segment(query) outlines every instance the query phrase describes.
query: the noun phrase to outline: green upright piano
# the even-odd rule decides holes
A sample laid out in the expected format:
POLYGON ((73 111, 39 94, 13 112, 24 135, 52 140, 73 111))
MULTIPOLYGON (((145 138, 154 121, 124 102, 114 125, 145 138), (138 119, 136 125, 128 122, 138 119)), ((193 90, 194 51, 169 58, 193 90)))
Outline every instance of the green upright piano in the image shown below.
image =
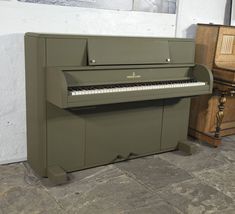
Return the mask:
POLYGON ((57 184, 66 182, 66 173, 70 172, 144 156, 177 149, 180 142, 187 140, 187 135, 190 101, 190 97, 205 94, 211 93, 213 80, 211 72, 205 67, 194 63, 194 55, 195 45, 193 39, 162 38, 72 35, 25 33, 26 90, 27 118, 27 135, 28 163, 39 176, 47 177, 57 184))

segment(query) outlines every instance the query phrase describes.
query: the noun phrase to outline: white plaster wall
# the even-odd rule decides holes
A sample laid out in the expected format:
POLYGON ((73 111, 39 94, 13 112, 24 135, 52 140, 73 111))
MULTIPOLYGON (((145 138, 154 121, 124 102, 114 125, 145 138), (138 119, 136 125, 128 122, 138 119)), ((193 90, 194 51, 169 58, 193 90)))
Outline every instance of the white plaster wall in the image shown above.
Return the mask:
POLYGON ((0 163, 6 163, 19 161, 26 158, 26 138, 25 133, 26 128, 25 119, 25 89, 24 70, 23 35, 21 34, 16 34, 14 35, 8 35, 0 36, 0 163))
POLYGON ((175 24, 176 14, 164 14, 129 11, 121 11, 86 8, 59 6, 41 4, 25 3, 14 1, 6 2, 0 0, 0 19, 1 25, 0 30, 0 34, 15 33, 23 33, 27 31, 41 31, 46 32, 69 33, 94 34, 134 35, 145 36, 174 36, 175 30, 175 24))
MULTIPOLYGON (((137 12, 115 11, 77 8, 21 3, 15 0, 7 1, 0 1, 0 103, 0 163, 9 163, 26 159, 26 134, 25 111, 24 63, 23 40, 23 33, 27 31, 53 32, 60 33, 91 34, 124 35, 153 36, 164 36, 173 37, 175 33, 176 16, 172 14, 164 14, 137 12)), ((208 23, 210 22, 223 24, 224 18, 226 0, 179 0, 178 16, 176 34, 179 37, 193 37, 195 33, 195 23, 200 22, 208 23)))
POLYGON ((64 33, 83 34, 129 35, 146 36, 162 36, 173 37, 175 34, 175 27, 176 15, 172 14, 164 14, 137 12, 102 10, 71 7, 44 5, 17 2, 16 0, 8 1, 0 1, 0 93, 0 164, 14 162, 26 159, 26 131, 25 87, 23 33, 27 31, 64 33))
POLYGON ((199 23, 206 23, 223 24, 224 22, 225 13, 229 12, 228 8, 226 8, 227 1, 225 0, 179 0, 179 4, 177 17, 177 21, 176 36, 179 37, 185 37, 194 38, 196 30, 196 24, 199 23))

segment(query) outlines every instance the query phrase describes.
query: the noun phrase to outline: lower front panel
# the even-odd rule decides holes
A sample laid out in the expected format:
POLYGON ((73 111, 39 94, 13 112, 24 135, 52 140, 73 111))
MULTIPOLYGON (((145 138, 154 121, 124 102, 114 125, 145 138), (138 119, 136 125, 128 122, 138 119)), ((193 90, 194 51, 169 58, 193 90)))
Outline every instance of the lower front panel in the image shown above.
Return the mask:
POLYGON ((189 99, 173 99, 169 100, 161 100, 100 106, 88 108, 67 110, 61 109, 51 104, 47 104, 47 167, 54 166, 58 166, 62 168, 67 172, 115 162, 136 157, 160 152, 175 149, 179 140, 183 140, 182 137, 186 137, 187 131, 188 107, 189 99))
POLYGON ((161 146, 161 150, 168 150, 175 149, 179 140, 184 140, 187 138, 188 122, 189 118, 190 100, 189 98, 185 98, 183 99, 168 99, 164 101, 163 121, 162 122, 162 131, 161 146))
POLYGON ((155 102, 139 103, 134 106, 128 105, 114 106, 113 108, 87 115, 86 120, 86 153, 85 164, 88 166, 98 165, 135 157, 136 156, 160 151, 161 132, 162 116, 163 107, 162 105, 162 101, 155 102))
POLYGON ((67 171, 73 171, 84 167, 85 138, 85 119, 76 114, 71 112, 60 109, 49 103, 47 106, 47 166, 52 166, 57 165, 61 167, 67 171))

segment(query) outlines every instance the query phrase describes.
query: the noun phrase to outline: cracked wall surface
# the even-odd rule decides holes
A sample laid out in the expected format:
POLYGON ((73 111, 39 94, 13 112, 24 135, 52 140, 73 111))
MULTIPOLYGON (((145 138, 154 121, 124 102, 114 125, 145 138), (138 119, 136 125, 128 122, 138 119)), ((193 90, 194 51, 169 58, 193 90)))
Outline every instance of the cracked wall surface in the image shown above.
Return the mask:
POLYGON ((49 4, 65 6, 85 7, 92 8, 108 9, 115 10, 125 10, 132 11, 130 10, 141 11, 159 13, 172 13, 172 14, 176 13, 176 0, 111 0, 113 1, 107 0, 17 0, 21 2, 26 2, 44 4, 49 4))

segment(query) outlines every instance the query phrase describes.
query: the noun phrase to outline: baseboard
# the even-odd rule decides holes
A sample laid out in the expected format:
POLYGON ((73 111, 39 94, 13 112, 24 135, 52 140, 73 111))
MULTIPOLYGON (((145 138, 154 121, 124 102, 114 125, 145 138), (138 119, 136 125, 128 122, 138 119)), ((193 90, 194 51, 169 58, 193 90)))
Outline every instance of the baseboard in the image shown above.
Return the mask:
POLYGON ((0 165, 8 164, 20 162, 25 161, 28 159, 25 157, 21 157, 23 158, 18 158, 6 160, 0 161, 0 165))

